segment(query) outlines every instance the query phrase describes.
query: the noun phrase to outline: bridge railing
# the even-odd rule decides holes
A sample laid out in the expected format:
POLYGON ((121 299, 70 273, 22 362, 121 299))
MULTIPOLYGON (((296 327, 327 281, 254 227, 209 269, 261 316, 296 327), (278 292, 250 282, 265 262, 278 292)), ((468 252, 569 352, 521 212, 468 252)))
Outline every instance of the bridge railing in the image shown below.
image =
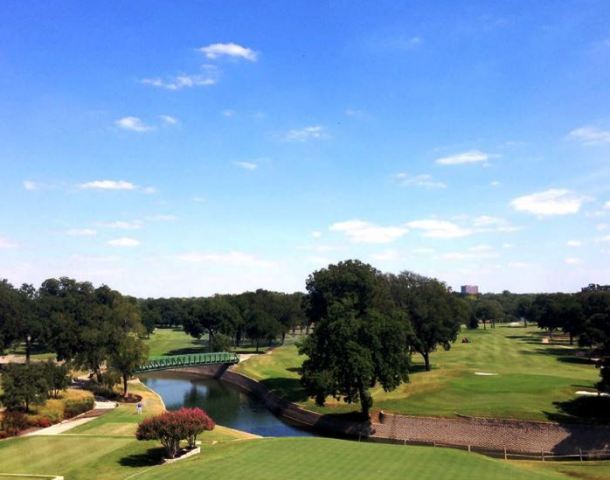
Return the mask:
POLYGON ((148 362, 137 368, 136 372, 139 373, 150 371, 201 365, 228 364, 235 364, 239 362, 239 358, 237 354, 230 352, 211 352, 209 353, 193 354, 185 355, 159 356, 149 357, 148 362))

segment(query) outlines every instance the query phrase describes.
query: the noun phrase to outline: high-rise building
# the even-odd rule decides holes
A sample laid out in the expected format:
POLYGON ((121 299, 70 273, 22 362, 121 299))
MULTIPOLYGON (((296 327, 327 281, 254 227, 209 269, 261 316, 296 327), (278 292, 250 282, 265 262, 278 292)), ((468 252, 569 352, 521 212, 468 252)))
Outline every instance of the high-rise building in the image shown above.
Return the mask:
POLYGON ((465 285, 461 286, 461 294, 464 295, 478 295, 479 293, 479 287, 476 285, 465 285))

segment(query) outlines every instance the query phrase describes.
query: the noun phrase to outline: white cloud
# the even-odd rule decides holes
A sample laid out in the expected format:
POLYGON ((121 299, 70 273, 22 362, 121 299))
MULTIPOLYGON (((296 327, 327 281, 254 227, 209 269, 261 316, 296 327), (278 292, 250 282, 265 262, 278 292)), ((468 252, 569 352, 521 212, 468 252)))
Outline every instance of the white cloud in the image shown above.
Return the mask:
POLYGON ((5 237, 1 236, 0 237, 0 249, 4 249, 13 248, 17 247, 17 244, 11 240, 5 237))
POLYGON ((195 196, 191 198, 192 201, 196 203, 204 203, 207 201, 205 197, 201 196, 195 196))
POLYGON ((408 233, 408 229, 403 226, 397 226, 383 227, 361 220, 355 219, 342 222, 335 223, 329 227, 329 230, 344 233, 353 243, 373 243, 375 244, 392 242, 408 233))
POLYGON ((230 42, 232 43, 217 43, 206 46, 199 49, 208 59, 216 59, 220 57, 225 56, 236 58, 240 58, 254 62, 258 59, 258 53, 249 48, 230 42))
POLYGON ((501 182, 496 180, 490 182, 490 186, 495 187, 497 187, 501 185, 501 182))
POLYGON ((134 190, 138 188, 136 185, 130 182, 121 180, 95 180, 78 185, 80 189, 88 189, 111 190, 134 190))
POLYGON ((178 119, 175 117, 168 115, 160 115, 159 117, 163 124, 170 126, 171 125, 175 125, 179 123, 178 119))
POLYGON ((412 176, 406 173, 401 172, 394 176, 399 183, 404 186, 416 186, 423 187, 431 189, 441 188, 442 189, 448 187, 445 183, 434 179, 431 175, 427 174, 423 174, 412 176))
POLYGON ((232 117, 234 116, 236 112, 234 110, 230 109, 226 109, 222 111, 221 114, 226 117, 232 117))
POLYGON ((83 228, 81 229, 70 229, 66 231, 66 234, 70 236, 94 236, 97 234, 96 230, 88 228, 83 228))
POLYGON ((233 164, 243 169, 251 171, 255 170, 259 167, 256 163, 241 161, 234 161, 233 164))
POLYGON ((574 214, 578 212, 583 204, 587 199, 587 197, 578 196, 566 189, 550 189, 545 191, 535 193, 515 198, 510 203, 513 209, 542 216, 574 214))
POLYGON ((141 83, 147 85, 172 91, 177 91, 185 88, 202 87, 215 85, 218 82, 219 74, 217 67, 210 65, 204 65, 202 68, 204 73, 194 74, 183 74, 163 79, 159 77, 141 79, 141 83))
POLYGON ((569 258, 565 258, 564 262, 568 265, 578 265, 582 263, 582 260, 579 258, 571 257, 567 257, 569 258))
POLYGON ((570 247, 581 247, 583 243, 582 241, 578 240, 571 240, 567 241, 566 245, 570 247))
POLYGON ((476 217, 472 220, 472 224, 476 231, 481 233, 488 232, 512 232, 520 230, 520 227, 513 226, 506 220, 502 218, 485 215, 480 216, 476 217))
POLYGON ((274 262, 265 260, 253 255, 238 251, 231 251, 229 252, 190 252, 178 255, 178 259, 185 262, 192 263, 217 264, 222 266, 254 268, 267 268, 275 266, 274 262))
POLYGON ((26 181, 23 181, 23 188, 26 190, 31 191, 36 190, 41 186, 36 182, 28 180, 24 180, 26 181))
POLYGON ((139 220, 134 220, 132 221, 121 221, 105 222, 99 223, 100 226, 113 229, 131 230, 138 229, 142 228, 142 222, 139 220))
POLYGON ((506 249, 510 249, 514 247, 514 244, 510 243, 503 243, 502 246, 502 248, 506 249))
POLYGON ((107 242, 108 245, 115 247, 136 247, 140 245, 140 241, 137 240, 133 238, 127 237, 122 237, 120 238, 114 239, 107 242))
POLYGON ((323 127, 319 125, 315 125, 313 126, 308 126, 303 128, 290 130, 286 133, 284 137, 286 141, 291 141, 304 142, 313 139, 319 139, 328 138, 323 127))
POLYGON ((420 220, 412 221, 407 224, 411 228, 422 231, 422 236, 430 238, 455 238, 464 237, 472 234, 474 232, 470 229, 461 227, 452 222, 434 219, 426 219, 420 220))
POLYGON ((605 203, 603 207, 604 210, 609 210, 610 212, 610 200, 606 202, 605 203))
POLYGON ((599 128, 590 126, 585 126, 572 130, 568 135, 568 137, 581 142, 586 145, 593 145, 597 144, 610 143, 610 130, 603 130, 599 128))
POLYGON ((366 114, 363 110, 353 109, 349 108, 345 110, 345 115, 351 117, 359 118, 363 118, 367 115, 366 114))
POLYGON ((468 151, 440 158, 435 161, 437 164, 444 165, 455 165, 477 163, 484 163, 488 161, 492 156, 492 155, 486 153, 478 150, 471 150, 468 151))
POLYGON ((603 237, 597 239, 598 242, 610 242, 610 235, 607 235, 603 237))
POLYGON ((322 232, 318 231, 313 231, 311 234, 312 237, 315 238, 321 238, 322 234, 322 232))
POLYGON ((115 121, 115 125, 123 129, 127 130, 141 133, 150 131, 154 129, 154 127, 148 125, 143 122, 139 117, 133 116, 128 116, 119 119, 115 121))

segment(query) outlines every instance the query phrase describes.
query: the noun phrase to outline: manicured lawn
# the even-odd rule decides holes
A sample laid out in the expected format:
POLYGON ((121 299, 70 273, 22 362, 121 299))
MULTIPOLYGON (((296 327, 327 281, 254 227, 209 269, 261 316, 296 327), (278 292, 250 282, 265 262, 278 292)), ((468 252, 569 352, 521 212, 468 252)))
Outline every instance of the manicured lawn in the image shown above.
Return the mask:
POLYGON ((429 480, 513 480, 560 480, 568 477, 553 471, 536 470, 462 451, 424 447, 410 447, 365 443, 319 438, 276 438, 234 443, 214 446, 196 458, 160 468, 150 469, 137 477, 143 480, 187 479, 191 480, 215 478, 261 480, 289 479, 294 480, 335 480, 345 478, 352 480, 366 479, 429 480))
POLYGON ((182 329, 166 328, 157 328, 147 341, 149 348, 149 356, 173 355, 203 353, 207 352, 207 340, 198 340, 185 333, 182 329))
MULTIPOLYGON (((435 351, 431 357, 433 371, 424 373, 420 356, 414 354, 411 381, 392 392, 385 392, 380 388, 373 389, 375 408, 415 415, 446 416, 466 415, 539 420, 566 419, 557 403, 576 399, 576 390, 591 389, 598 378, 598 371, 584 359, 574 355, 575 349, 562 341, 552 344, 542 344, 543 333, 535 328, 499 327, 495 329, 464 331, 449 351, 435 351), (461 343, 462 336, 467 336, 472 343, 461 343), (475 375, 476 372, 496 375, 475 375)), ((349 411, 357 408, 329 398, 327 407, 319 408, 306 398, 299 382, 299 368, 304 358, 298 356, 295 345, 275 349, 272 354, 252 358, 236 366, 237 370, 260 381, 293 401, 300 402, 312 409, 325 412, 338 412, 349 411)))

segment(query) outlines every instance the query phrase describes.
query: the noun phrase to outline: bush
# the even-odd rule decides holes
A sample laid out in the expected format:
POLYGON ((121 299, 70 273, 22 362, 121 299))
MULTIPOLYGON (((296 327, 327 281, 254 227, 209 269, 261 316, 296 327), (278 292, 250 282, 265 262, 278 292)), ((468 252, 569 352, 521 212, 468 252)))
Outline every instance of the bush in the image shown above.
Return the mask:
POLYGON ((92 409, 94 406, 94 398, 90 397, 76 400, 68 400, 65 402, 64 413, 64 418, 71 418, 92 409))
POLYGON ((166 451, 166 455, 170 458, 174 458, 179 450, 181 440, 187 440, 189 448, 194 448, 196 443, 196 439, 199 434, 205 430, 213 430, 215 426, 214 422, 203 410, 196 408, 191 409, 183 408, 174 412, 168 412, 146 419, 138 425, 136 436, 137 440, 160 440, 166 451))
POLYGON ((2 430, 6 432, 8 436, 17 435, 21 431, 26 429, 29 426, 26 415, 21 412, 15 411, 5 411, 2 418, 1 424, 2 430))
POLYGON ((50 421, 52 420, 45 416, 35 416, 28 419, 28 423, 30 426, 42 428, 46 428, 51 426, 54 422, 50 421))

